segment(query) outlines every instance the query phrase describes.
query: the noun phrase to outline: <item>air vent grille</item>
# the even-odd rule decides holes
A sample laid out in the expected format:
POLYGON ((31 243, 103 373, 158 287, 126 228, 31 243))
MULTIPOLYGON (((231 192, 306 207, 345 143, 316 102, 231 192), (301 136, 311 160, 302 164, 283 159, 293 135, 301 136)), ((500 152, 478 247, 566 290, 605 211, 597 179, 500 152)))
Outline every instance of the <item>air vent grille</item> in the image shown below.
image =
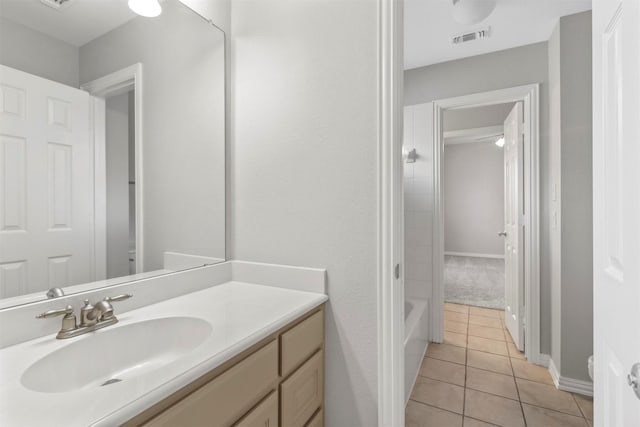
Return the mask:
POLYGON ((58 11, 61 11, 67 8, 72 5, 75 1, 76 0, 40 0, 41 3, 58 11))
POLYGON ((490 35, 490 27, 478 30, 466 33, 456 35, 451 37, 452 44, 456 45, 465 43, 477 40, 488 38, 490 35))

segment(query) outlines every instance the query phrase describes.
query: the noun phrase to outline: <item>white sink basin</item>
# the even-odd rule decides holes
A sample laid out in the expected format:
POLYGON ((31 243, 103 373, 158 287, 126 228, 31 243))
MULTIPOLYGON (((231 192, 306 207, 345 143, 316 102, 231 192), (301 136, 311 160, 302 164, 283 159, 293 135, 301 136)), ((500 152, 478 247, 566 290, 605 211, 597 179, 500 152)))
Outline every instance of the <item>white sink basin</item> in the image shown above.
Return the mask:
POLYGON ((190 317, 170 317, 138 322, 111 329, 107 328, 87 335, 81 339, 51 353, 32 364, 23 374, 21 380, 23 386, 34 391, 48 393, 61 393, 110 385, 145 374, 160 368, 178 359, 200 345, 211 333, 211 324, 201 319, 190 317))

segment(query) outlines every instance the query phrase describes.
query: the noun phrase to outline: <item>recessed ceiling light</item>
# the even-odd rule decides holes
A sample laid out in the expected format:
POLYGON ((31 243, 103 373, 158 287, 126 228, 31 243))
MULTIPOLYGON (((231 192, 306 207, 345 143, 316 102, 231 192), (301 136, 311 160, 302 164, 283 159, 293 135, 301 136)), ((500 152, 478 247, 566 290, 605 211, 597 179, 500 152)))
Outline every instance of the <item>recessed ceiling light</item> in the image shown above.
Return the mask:
POLYGON ((129 0, 128 3, 129 8, 137 14, 146 17, 156 17, 160 15, 162 11, 162 9, 158 1, 159 0, 129 0))
POLYGON ((500 137, 495 143, 498 147, 503 147, 505 143, 505 141, 504 137, 500 137))

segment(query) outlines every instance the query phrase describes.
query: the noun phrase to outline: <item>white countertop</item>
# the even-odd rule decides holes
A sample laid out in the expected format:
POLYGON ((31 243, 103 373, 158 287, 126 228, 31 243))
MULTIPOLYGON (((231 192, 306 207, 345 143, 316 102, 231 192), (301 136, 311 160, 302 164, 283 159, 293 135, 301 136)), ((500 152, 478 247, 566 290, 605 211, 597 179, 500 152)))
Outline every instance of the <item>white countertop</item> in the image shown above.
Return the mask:
MULTIPOLYGON (((233 281, 120 314, 115 310, 120 323, 95 332, 65 340, 56 340, 54 334, 0 349, 0 426, 64 425, 69 426, 112 426, 124 422, 250 347, 308 311, 327 301, 327 295, 233 281), (199 346, 183 357, 157 370, 108 386, 61 393, 41 393, 25 388, 21 382, 22 373, 40 358, 71 343, 133 323, 150 319, 185 316, 203 319, 212 325, 211 335, 199 346)), ((85 356, 100 364, 100 348, 85 356)))

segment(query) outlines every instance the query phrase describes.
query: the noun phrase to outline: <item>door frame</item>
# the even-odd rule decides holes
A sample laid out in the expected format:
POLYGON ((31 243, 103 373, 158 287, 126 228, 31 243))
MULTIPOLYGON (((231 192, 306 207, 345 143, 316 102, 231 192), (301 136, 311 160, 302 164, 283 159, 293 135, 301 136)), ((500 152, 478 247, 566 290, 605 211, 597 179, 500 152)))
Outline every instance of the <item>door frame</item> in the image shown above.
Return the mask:
MULTIPOLYGON (((106 224, 106 174, 105 163, 106 159, 105 118, 105 98, 128 92, 134 90, 135 177, 135 194, 136 252, 136 273, 144 271, 144 206, 143 199, 144 191, 143 178, 143 100, 142 96, 143 84, 143 63, 137 63, 81 85, 80 88, 87 91, 92 96, 91 109, 91 121, 93 126, 95 173, 94 179, 95 191, 95 224, 106 224)), ((96 280, 106 279, 106 265, 104 261, 100 265, 97 260, 106 260, 106 229, 95 226, 95 238, 96 280)))
POLYGON ((377 272, 377 374, 378 427, 405 426, 404 376, 404 275, 403 271, 404 245, 403 169, 402 152, 403 113, 403 21, 404 7, 403 0, 377 0, 378 17, 377 94, 377 201, 377 272))
POLYGON ((539 238, 540 222, 539 207, 540 203, 539 188, 540 184, 539 159, 539 84, 532 84, 485 92, 449 98, 433 101, 434 111, 433 121, 434 139, 434 200, 433 233, 434 237, 433 250, 433 284, 432 291, 433 311, 431 326, 431 341, 442 342, 444 337, 444 230, 442 188, 442 155, 444 148, 442 119, 445 110, 451 110, 492 105, 511 102, 524 102, 524 129, 525 135, 524 148, 524 189, 525 212, 531 212, 523 217, 525 242, 524 247, 525 257, 523 294, 526 302, 520 309, 525 323, 525 356, 531 363, 548 366, 548 356, 540 354, 540 249, 539 238))

